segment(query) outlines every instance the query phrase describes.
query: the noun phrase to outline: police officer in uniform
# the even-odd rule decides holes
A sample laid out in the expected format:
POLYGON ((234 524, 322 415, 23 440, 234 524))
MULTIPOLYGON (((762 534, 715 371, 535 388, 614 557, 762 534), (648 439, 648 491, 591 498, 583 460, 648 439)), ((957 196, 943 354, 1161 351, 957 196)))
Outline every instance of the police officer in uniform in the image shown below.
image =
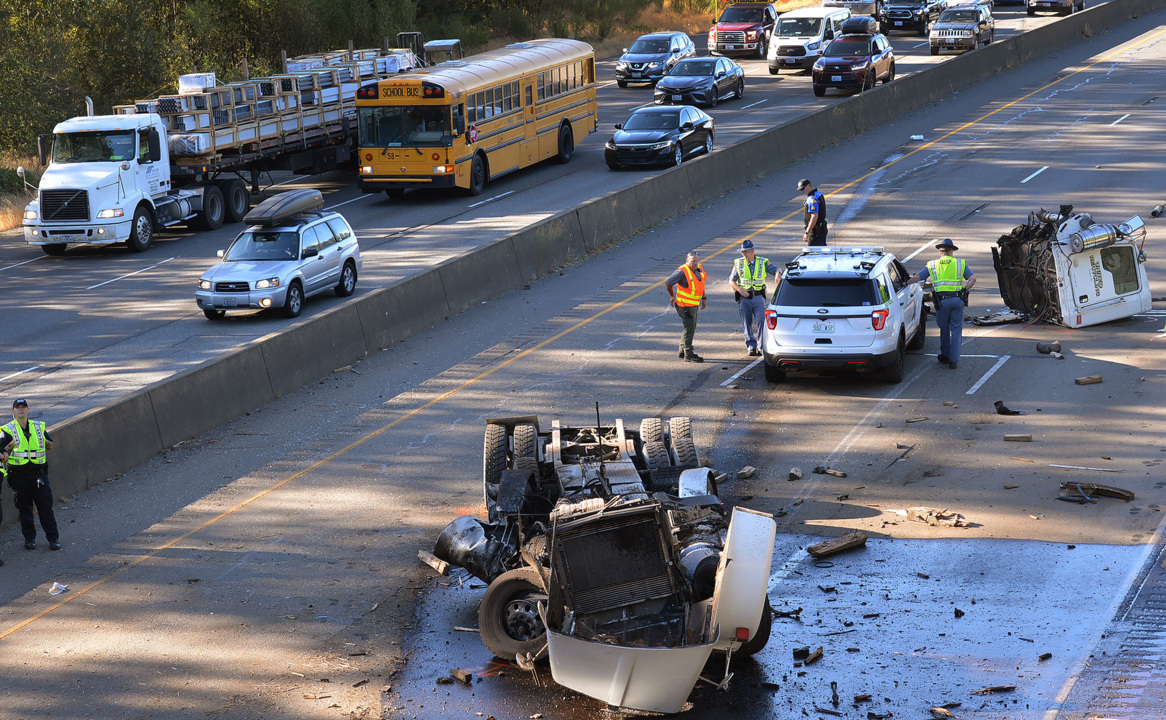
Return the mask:
POLYGON ((692 343, 696 327, 698 311, 706 306, 705 287, 707 275, 699 261, 699 255, 695 250, 687 254, 686 262, 666 279, 666 287, 671 297, 670 304, 675 308, 683 323, 683 329, 679 349, 679 357, 687 362, 702 363, 704 359, 695 353, 692 343))
POLYGON ((938 362, 947 364, 951 369, 957 369, 962 341, 962 331, 967 293, 976 283, 976 277, 964 260, 955 258, 954 254, 958 247, 954 245, 951 239, 944 239, 935 246, 941 253, 941 257, 928 262, 926 267, 909 279, 909 284, 920 282, 930 278, 932 282, 937 324, 939 328, 941 344, 938 362))
POLYGON ((761 356, 759 346, 766 305, 766 278, 772 270, 768 259, 756 255, 755 246, 751 240, 746 239, 742 244, 740 251, 742 256, 735 260, 729 279, 729 284, 733 288, 743 326, 746 345, 750 356, 761 356))
POLYGON ((13 420, 0 428, 0 451, 7 454, 8 482, 13 491, 15 505, 18 511, 26 550, 35 550, 36 528, 33 513, 34 504, 51 551, 60 549, 59 535, 53 507, 53 497, 47 474, 47 451, 52 448, 53 442, 42 421, 28 421, 28 402, 23 398, 13 401, 13 420))
POLYGON ((826 246, 826 239, 828 231, 828 225, 826 217, 826 205, 824 195, 814 187, 810 180, 803 178, 798 182, 798 190, 806 196, 804 214, 805 232, 803 236, 803 243, 812 246, 826 246))

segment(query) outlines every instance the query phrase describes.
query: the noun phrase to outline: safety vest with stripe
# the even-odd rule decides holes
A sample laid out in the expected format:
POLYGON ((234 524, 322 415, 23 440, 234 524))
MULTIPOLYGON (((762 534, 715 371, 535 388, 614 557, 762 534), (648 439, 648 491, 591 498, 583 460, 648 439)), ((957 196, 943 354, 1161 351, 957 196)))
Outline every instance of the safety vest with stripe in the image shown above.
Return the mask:
POLYGON ((682 264, 679 269, 684 273, 687 283, 687 288, 676 285, 675 305, 688 307, 700 305, 705 293, 705 273, 702 265, 698 264, 696 273, 686 264, 682 264))
POLYGON ((3 430, 16 439, 16 444, 9 455, 8 464, 14 466, 24 465, 28 463, 37 464, 45 464, 47 458, 45 432, 45 425, 43 421, 29 421, 29 432, 28 437, 15 420, 3 426, 3 430))
POLYGON ((938 292, 959 292, 963 290, 963 278, 967 261, 950 256, 945 256, 935 260, 929 261, 927 265, 934 290, 938 292))
POLYGON ((756 291, 764 291, 767 273, 768 259, 760 257, 755 257, 751 268, 745 257, 740 257, 735 260, 735 268, 738 278, 738 285, 746 289, 756 291))

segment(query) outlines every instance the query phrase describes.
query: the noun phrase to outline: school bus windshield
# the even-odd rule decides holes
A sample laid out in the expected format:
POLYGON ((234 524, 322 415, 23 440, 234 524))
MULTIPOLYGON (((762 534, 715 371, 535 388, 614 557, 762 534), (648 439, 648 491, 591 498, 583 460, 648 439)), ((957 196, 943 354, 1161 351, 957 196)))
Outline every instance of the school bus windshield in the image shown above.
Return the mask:
POLYGON ((450 146, 452 142, 450 127, 450 108, 446 106, 384 106, 358 108, 360 147, 450 146))

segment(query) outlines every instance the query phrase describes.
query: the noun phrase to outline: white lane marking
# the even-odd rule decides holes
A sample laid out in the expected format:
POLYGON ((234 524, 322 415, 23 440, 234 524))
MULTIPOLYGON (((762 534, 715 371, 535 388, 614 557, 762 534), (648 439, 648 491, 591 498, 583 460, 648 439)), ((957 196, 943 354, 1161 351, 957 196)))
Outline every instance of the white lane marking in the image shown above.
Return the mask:
POLYGON ((514 193, 516 191, 508 191, 499 195, 468 205, 468 208, 474 208, 485 204, 502 198, 514 193))
POLYGON ((84 289, 89 290, 97 288, 116 281, 122 279, 153 269, 174 259, 177 259, 178 255, 159 262, 154 265, 108 280, 86 288, 84 289))
POLYGON ((39 260, 47 256, 42 254, 41 256, 35 257, 29 260, 24 261, 0 268, 0 272, 39 260))
POLYGON ((915 257, 924 250, 930 247, 934 241, 934 240, 927 242, 901 261, 905 263, 915 257))
POLYGON ((1109 124, 1111 127, 1116 125, 1121 122, 1125 119, 1131 116, 1130 115, 1129 113, 1128 113, 1109 124))
POLYGON ((875 193, 888 165, 901 158, 901 154, 896 153, 884 159, 883 166, 864 179, 856 190, 852 194, 850 199, 842 210, 837 216, 834 223, 835 242, 843 245, 838 239, 842 227, 857 216, 875 193))
POLYGON ((0 378, 0 382, 3 382, 20 375, 28 372, 32 371, 42 366, 39 365, 35 365, 28 368, 16 372, 0 378))
POLYGON ((930 42, 929 40, 917 44, 913 46, 912 45, 912 49, 924 46, 929 44, 930 42))
POLYGON ((997 361, 965 394, 968 395, 972 395, 986 383, 986 381, 1010 359, 1010 355, 1002 355, 997 361))
POLYGON ((280 186, 289 183, 293 182, 297 182, 303 179, 303 175, 299 177, 294 177, 284 181, 277 183, 273 183, 272 187, 280 186))
POLYGON ((334 209, 348 204, 354 202, 372 197, 372 194, 365 194, 349 200, 324 208, 326 211, 334 209))
POLYGON ((748 109, 766 102, 768 101, 768 99, 764 99, 746 106, 744 106, 739 109, 748 109))
POLYGON ((1121 469, 1088 467, 1082 466, 1077 466, 1054 464, 1050 464, 1049 467, 1082 470, 1106 472, 1121 472, 1121 469))
POLYGON ((1041 168, 1030 175, 1021 181, 1021 185, 1026 183, 1040 174, 1050 167, 1046 165, 1041 168))
POLYGON ((725 381, 721 383, 720 387, 725 387, 740 377, 745 373, 757 366, 759 363, 763 362, 763 358, 758 358, 743 368, 743 369, 731 376, 725 381))
POLYGON ((612 80, 614 81, 609 81, 609 82, 598 85, 599 88, 607 87, 616 83, 617 81, 612 80))

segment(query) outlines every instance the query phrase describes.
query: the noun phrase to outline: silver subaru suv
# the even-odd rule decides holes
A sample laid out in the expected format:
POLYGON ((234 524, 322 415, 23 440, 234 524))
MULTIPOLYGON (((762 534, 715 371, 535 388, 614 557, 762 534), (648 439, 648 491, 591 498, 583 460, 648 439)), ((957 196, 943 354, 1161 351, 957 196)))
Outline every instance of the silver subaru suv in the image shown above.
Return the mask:
POLYGON ((885 381, 898 384, 903 379, 906 349, 922 349, 926 336, 926 312, 921 284, 908 284, 909 274, 897 258, 880 247, 807 247, 787 265, 766 312, 766 325, 761 336, 766 380, 776 383, 784 380, 787 372, 809 369, 848 369, 863 373, 878 372, 885 381))
POLYGON ((222 319, 228 310, 265 309, 282 309, 286 318, 300 315, 306 298, 330 289, 342 298, 353 294, 362 262, 357 236, 345 218, 338 212, 321 212, 323 201, 320 191, 308 189, 285 192, 262 202, 243 219, 251 226, 238 236, 227 250, 217 252, 221 260, 199 278, 195 300, 209 320, 222 319))

